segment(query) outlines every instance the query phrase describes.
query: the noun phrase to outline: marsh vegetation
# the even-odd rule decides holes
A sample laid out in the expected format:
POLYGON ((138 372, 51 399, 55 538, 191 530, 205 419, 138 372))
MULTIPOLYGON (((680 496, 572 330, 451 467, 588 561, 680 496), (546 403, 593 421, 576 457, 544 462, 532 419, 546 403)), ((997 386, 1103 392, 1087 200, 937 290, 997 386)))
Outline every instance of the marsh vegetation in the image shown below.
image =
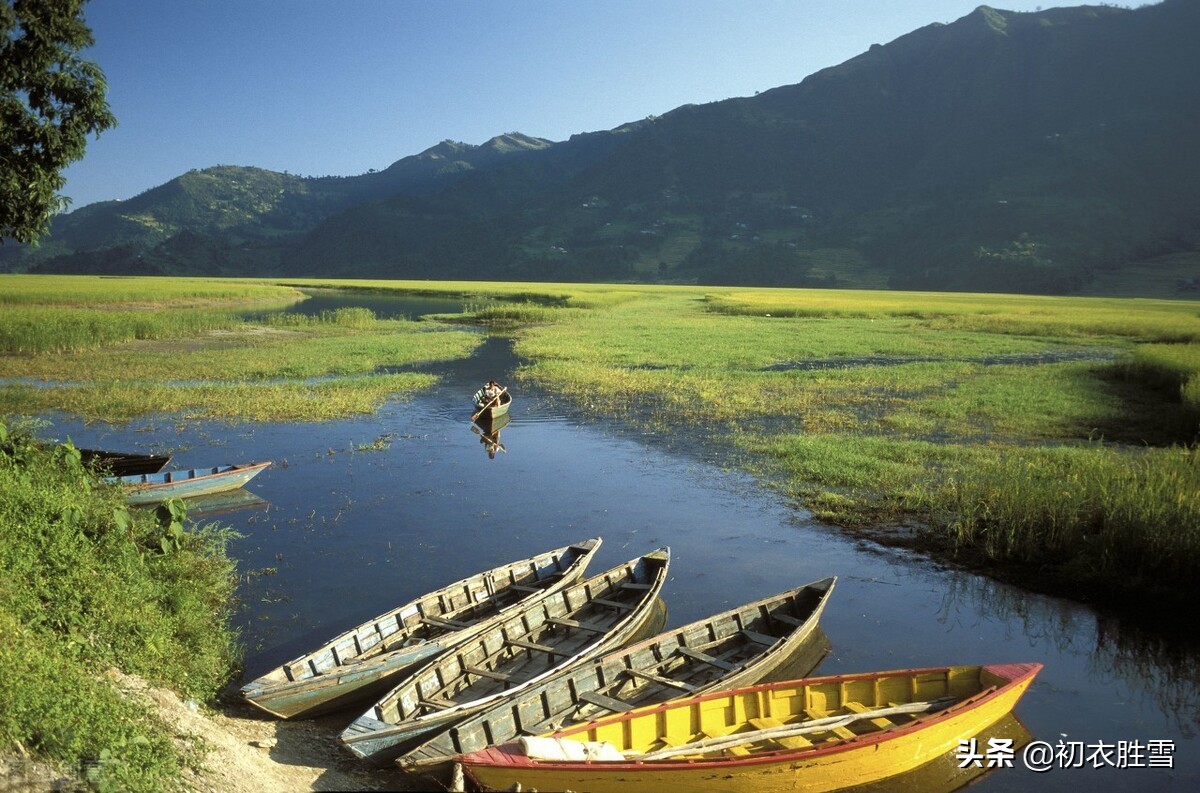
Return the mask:
MULTIPOLYGON (((0 415, 72 414, 86 420, 160 416, 169 421, 310 421, 363 413, 432 384, 442 363, 470 355, 480 336, 466 325, 490 325, 511 336, 524 363, 515 376, 592 414, 660 432, 702 432, 726 445, 730 458, 824 521, 887 538, 912 542, 1030 583, 1092 599, 1169 597, 1179 604, 1192 597, 1200 564, 1200 467, 1195 448, 1200 419, 1200 311, 1191 302, 788 290, 600 285, 292 281, 286 282, 9 277, 0 280, 0 415), (317 285, 457 297, 466 310, 431 321, 383 319, 358 308, 307 316, 271 313, 317 285)), ((117 665, 205 699, 234 664, 226 625, 227 563, 216 530, 190 537, 169 559, 160 546, 164 527, 116 517, 121 505, 50 454, 4 470, 5 568, 0 619, 32 643, 9 686, 59 691, 38 681, 86 676, 101 664, 117 665), (131 614, 101 607, 91 582, 80 579, 54 595, 63 566, 124 571, 133 563, 168 579, 168 593, 151 597, 168 615, 149 614, 167 632, 143 638, 155 662, 111 651, 106 632, 129 629, 131 614), (26 594, 40 587, 74 616, 28 622, 26 594), (182 654, 204 633, 197 626, 213 627, 216 645, 157 664, 154 652, 182 654), (54 553, 37 557, 48 537, 54 553)), ((139 747, 143 790, 191 761, 126 731, 69 737, 30 719, 46 703, 30 702, 3 724, 5 738, 66 762, 139 747)), ((82 724, 107 705, 55 701, 55 722, 82 724)), ((146 593, 140 577, 109 578, 102 585, 146 593)))

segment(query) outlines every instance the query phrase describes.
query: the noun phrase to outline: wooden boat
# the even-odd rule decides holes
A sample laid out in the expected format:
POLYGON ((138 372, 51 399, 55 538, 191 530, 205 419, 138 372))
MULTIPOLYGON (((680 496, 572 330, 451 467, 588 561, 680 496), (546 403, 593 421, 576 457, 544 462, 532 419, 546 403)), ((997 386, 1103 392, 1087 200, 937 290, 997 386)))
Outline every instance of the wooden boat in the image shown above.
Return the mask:
POLYGON ((377 698, 396 684, 400 674, 484 630, 491 620, 515 607, 526 606, 577 582, 601 545, 601 538, 593 538, 480 572, 412 600, 339 635, 313 651, 287 662, 242 687, 241 695, 252 704, 280 718, 307 717, 377 698))
POLYGON ((172 455, 158 455, 79 448, 82 463, 93 470, 113 476, 126 476, 159 472, 171 461, 172 455))
POLYGON ((469 718, 405 753, 397 761, 401 768, 440 778, 448 771, 455 756, 532 735, 687 695, 744 686, 772 678, 772 674, 785 666, 792 677, 808 675, 825 654, 825 637, 819 630, 819 620, 837 579, 831 577, 743 605, 658 635, 573 668, 469 718), (817 638, 823 639, 816 653, 803 653, 808 644, 818 645, 817 638))
POLYGON ((126 489, 125 501, 130 504, 153 504, 172 497, 185 498, 236 489, 243 486, 272 463, 262 462, 248 465, 228 465, 209 468, 181 470, 126 476, 105 477, 105 481, 121 485, 126 489))
POLYGON ((473 395, 472 400, 476 413, 472 418, 486 427, 488 422, 494 421, 500 416, 507 414, 512 403, 512 395, 507 391, 503 391, 494 403, 485 397, 482 388, 473 395))
POLYGON ((708 791, 827 791, 870 783, 914 768, 957 749, 961 739, 977 734, 1009 713, 1042 667, 1039 663, 931 668, 827 677, 754 686, 684 698, 461 756, 465 773, 483 789, 504 790, 518 782, 526 789, 627 793, 632 790, 708 791))
POLYGON ((338 738, 355 756, 379 764, 394 760, 402 752, 472 714, 522 692, 554 674, 631 641, 656 611, 655 604, 666 578, 670 550, 663 548, 615 567, 494 621, 483 633, 455 647, 402 680, 392 691, 356 720, 338 738))

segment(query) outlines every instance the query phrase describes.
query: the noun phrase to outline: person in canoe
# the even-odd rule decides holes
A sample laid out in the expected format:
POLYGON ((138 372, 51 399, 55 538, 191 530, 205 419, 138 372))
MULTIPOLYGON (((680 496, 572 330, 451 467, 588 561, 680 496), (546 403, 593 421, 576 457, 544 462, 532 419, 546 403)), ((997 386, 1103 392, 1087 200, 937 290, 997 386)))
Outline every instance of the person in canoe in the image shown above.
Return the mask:
POLYGON ((477 391, 474 396, 474 402, 477 409, 481 411, 488 407, 498 403, 500 396, 504 393, 505 388, 501 386, 494 380, 489 380, 484 387, 477 391))

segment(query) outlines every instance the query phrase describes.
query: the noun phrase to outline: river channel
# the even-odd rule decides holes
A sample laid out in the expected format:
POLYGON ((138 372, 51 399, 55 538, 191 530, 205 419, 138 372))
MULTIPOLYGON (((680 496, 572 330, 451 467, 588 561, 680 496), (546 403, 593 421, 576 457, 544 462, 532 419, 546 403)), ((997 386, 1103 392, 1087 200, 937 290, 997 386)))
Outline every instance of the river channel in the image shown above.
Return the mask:
MULTIPOLYGON (((1061 759, 1039 773, 1027 768, 1018 750, 1014 765, 980 779, 980 790, 1200 790, 1200 650, 1192 628, 1154 629, 1157 618, 1111 618, 1074 602, 1037 595, 903 552, 887 550, 816 521, 732 465, 721 449, 704 440, 703 428, 683 423, 674 434, 645 435, 623 424, 586 418, 561 401, 518 384, 512 376, 517 362, 508 339, 489 335, 471 359, 433 368, 440 384, 412 398, 392 402, 370 417, 311 424, 194 424, 163 416, 118 427, 55 418, 48 433, 86 447, 174 452, 173 469, 270 460, 274 464, 248 485, 243 503, 219 503, 197 519, 221 521, 244 535, 230 546, 241 572, 240 605, 234 618, 243 636, 247 680, 404 601, 479 570, 588 537, 604 538, 593 573, 667 544, 672 549, 671 575, 663 592, 672 626, 829 575, 839 578, 821 624, 833 647, 816 671, 827 674, 941 665, 1038 661, 1046 665, 1015 710, 1034 740, 1084 749, 1082 768, 1061 759), (469 395, 490 377, 512 385, 516 400, 493 457, 470 421, 469 395)), ((445 304, 364 298, 323 298, 304 310, 319 310, 352 301, 384 316, 457 310, 445 304)))

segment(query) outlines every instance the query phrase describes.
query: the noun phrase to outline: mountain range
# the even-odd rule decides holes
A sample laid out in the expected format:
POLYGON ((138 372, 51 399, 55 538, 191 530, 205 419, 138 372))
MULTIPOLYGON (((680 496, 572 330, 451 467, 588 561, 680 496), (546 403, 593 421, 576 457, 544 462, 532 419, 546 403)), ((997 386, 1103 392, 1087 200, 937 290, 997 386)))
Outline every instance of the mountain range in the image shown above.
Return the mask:
POLYGON ((129 200, 97 203, 58 217, 40 247, 0 245, 0 271, 77 273, 692 283, 1061 293, 1134 292, 1151 275, 1200 296, 1200 13, 1198 0, 1164 0, 1135 9, 1091 5, 1019 14, 983 6, 951 24, 931 24, 789 86, 670 112, 557 142, 510 132, 477 146, 446 141, 377 172, 347 177, 302 177, 250 167, 221 166, 189 172, 129 200))

